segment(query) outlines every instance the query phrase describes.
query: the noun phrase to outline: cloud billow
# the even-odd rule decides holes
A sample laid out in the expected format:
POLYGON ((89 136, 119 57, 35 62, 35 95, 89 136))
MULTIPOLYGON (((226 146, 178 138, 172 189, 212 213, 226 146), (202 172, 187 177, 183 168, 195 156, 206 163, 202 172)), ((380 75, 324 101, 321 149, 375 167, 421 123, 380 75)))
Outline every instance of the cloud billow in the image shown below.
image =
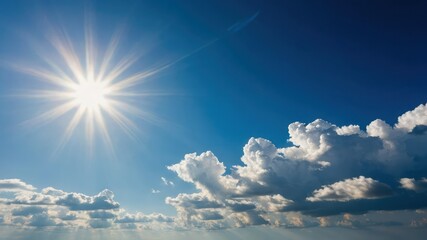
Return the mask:
POLYGON ((22 191, 32 191, 36 189, 36 188, 31 185, 26 183, 19 179, 3 179, 1 180, 0 181, 0 192, 4 192, 11 191, 9 192, 22 191))
POLYGON ((366 178, 362 176, 357 178, 347 179, 330 185, 324 186, 320 189, 315 190, 312 197, 308 197, 307 200, 312 202, 319 201, 340 201, 344 202, 357 199, 375 199, 380 198, 387 197, 392 195, 392 189, 387 185, 379 182, 370 178, 366 178))
POLYGON ((401 187, 405 189, 410 190, 417 192, 423 192, 427 191, 427 178, 423 178, 418 180, 416 180, 413 178, 401 178, 400 181, 401 187))
POLYGON ((44 228, 49 227, 76 228, 132 228, 136 229, 159 228, 163 225, 172 225, 174 221, 173 217, 167 216, 159 213, 145 214, 138 212, 133 214, 128 212, 121 208, 119 203, 114 200, 114 194, 111 190, 106 189, 93 196, 89 196, 81 193, 67 192, 50 187, 45 188, 40 191, 36 191, 34 187, 18 179, 5 179, 0 181, 10 184, 0 191, 0 193, 7 192, 13 187, 13 195, 8 194, 0 203, 0 226, 5 225, 21 227, 27 227, 44 228), (11 188, 10 182, 14 184, 11 188), (23 186, 30 186, 32 187, 21 187, 23 186))
MULTIPOLYGON (((53 227, 143 229, 176 229, 180 230, 203 229, 218 229, 259 225, 269 225, 289 227, 320 226, 339 226, 344 227, 382 224, 356 219, 355 215, 364 213, 378 214, 382 211, 417 210, 427 207, 427 133, 427 105, 421 105, 416 108, 403 114, 393 126, 379 119, 373 121, 364 129, 356 125, 338 126, 320 119, 307 124, 296 122, 289 125, 289 147, 277 148, 271 141, 261 138, 251 138, 243 148, 241 164, 232 167, 229 174, 226 170, 226 165, 217 158, 213 152, 209 151, 199 154, 194 153, 186 154, 180 162, 167 167, 171 171, 175 172, 180 179, 194 185, 196 191, 192 193, 180 193, 166 198, 165 203, 175 207, 177 212, 177 216, 167 216, 160 213, 145 214, 140 212, 130 213, 120 207, 111 190, 106 189, 93 196, 89 196, 82 193, 68 192, 50 187, 38 191, 35 187, 19 179, 0 179, 0 192, 7 198, 0 198, 0 225, 9 225, 21 227, 53 227)), ((165 186, 178 186, 178 182, 173 183, 165 178, 160 178, 165 186)))
POLYGON ((343 213, 351 213, 356 214, 379 210, 397 210, 427 207, 427 197, 420 193, 426 191, 427 159, 427 131, 422 131, 427 124, 427 105, 421 105, 413 110, 407 112, 398 118, 398 122, 393 126, 379 119, 373 121, 363 130, 357 125, 344 126, 340 127, 320 119, 308 124, 296 122, 289 125, 290 147, 278 148, 268 140, 260 138, 251 138, 243 149, 242 164, 232 167, 230 174, 225 174, 226 170, 225 165, 210 151, 200 154, 187 154, 181 162, 167 167, 185 181, 193 184, 199 192, 191 194, 181 194, 175 198, 168 197, 166 202, 176 207, 184 227, 198 226, 208 221, 200 220, 201 211, 214 210, 227 218, 217 220, 232 226, 251 225, 255 216, 272 225, 274 220, 271 216, 281 212, 298 212, 310 216, 328 216, 343 213), (217 203, 216 207, 202 209, 197 205, 191 204, 196 199, 204 199, 203 203, 217 203))

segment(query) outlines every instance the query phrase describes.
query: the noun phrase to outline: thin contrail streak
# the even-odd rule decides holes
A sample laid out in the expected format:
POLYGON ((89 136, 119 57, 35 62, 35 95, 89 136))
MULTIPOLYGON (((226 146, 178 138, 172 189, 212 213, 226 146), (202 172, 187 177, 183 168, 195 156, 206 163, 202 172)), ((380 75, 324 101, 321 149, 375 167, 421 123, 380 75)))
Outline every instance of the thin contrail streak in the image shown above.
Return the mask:
POLYGON ((177 59, 167 64, 160 67, 153 71, 151 75, 162 71, 186 59, 199 52, 208 47, 216 42, 222 38, 216 38, 212 40, 196 49, 185 55, 180 57, 177 59))
POLYGON ((237 22, 228 28, 227 30, 229 33, 224 36, 216 38, 203 45, 189 53, 157 69, 153 71, 153 73, 157 73, 164 70, 193 55, 199 52, 213 44, 219 40, 228 36, 233 33, 235 33, 241 30, 247 26, 256 19, 259 14, 258 10, 256 13, 247 18, 237 22))

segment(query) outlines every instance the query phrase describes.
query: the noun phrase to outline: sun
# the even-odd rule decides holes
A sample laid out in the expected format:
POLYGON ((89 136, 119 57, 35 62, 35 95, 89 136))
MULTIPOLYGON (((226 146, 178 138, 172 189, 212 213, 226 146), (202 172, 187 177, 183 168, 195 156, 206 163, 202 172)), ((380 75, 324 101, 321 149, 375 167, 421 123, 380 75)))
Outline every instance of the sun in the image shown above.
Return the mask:
POLYGON ((32 89, 24 96, 43 99, 55 103, 54 107, 27 121, 33 124, 41 124, 53 121, 72 112, 71 117, 59 144, 59 148, 63 147, 70 139, 78 126, 84 126, 88 149, 92 147, 95 135, 97 132, 112 151, 113 146, 106 122, 107 116, 128 135, 134 136, 138 128, 129 116, 135 116, 145 120, 154 120, 153 115, 148 113, 129 103, 130 98, 149 96, 155 95, 148 92, 141 93, 134 91, 134 87, 147 78, 170 66, 166 65, 159 68, 138 72, 129 73, 129 69, 138 59, 134 53, 118 59, 114 64, 116 50, 120 43, 120 34, 114 34, 103 55, 99 53, 94 40, 93 33, 89 27, 85 26, 85 49, 83 53, 76 52, 71 39, 62 31, 52 31, 48 38, 59 59, 53 59, 42 56, 43 60, 47 63, 47 67, 43 69, 19 66, 13 66, 18 70, 51 85, 42 89, 32 89))
POLYGON ((92 109, 101 107, 105 107, 107 103, 106 99, 108 95, 107 90, 107 89, 101 82, 87 81, 89 82, 84 82, 76 86, 74 94, 75 99, 79 105, 83 107, 88 109, 92 109))

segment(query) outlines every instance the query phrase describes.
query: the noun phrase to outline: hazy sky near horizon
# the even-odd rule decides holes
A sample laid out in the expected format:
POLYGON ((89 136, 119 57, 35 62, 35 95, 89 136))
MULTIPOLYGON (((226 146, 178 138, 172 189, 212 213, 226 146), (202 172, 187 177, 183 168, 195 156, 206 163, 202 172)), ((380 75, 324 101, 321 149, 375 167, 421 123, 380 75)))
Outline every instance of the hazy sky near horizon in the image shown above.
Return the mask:
POLYGON ((0 239, 99 238, 154 239, 159 238, 194 239, 259 239, 261 235, 274 239, 329 239, 344 235, 348 239, 382 239, 399 238, 422 239, 427 225, 427 121, 426 79, 427 4, 417 1, 186 1, 163 0, 48 1, 5 0, 0 3, 0 202, 0 239))

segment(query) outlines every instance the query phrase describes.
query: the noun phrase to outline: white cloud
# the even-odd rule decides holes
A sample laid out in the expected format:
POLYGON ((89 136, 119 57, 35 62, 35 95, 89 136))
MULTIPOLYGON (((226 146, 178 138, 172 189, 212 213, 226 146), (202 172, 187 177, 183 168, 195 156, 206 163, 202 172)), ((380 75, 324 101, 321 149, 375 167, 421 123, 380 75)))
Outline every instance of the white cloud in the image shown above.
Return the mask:
POLYGON ((114 201, 114 195, 112 191, 108 190, 103 190, 98 195, 90 196, 80 193, 70 193, 50 187, 44 188, 40 192, 36 192, 34 187, 18 179, 8 180, 0 180, 4 183, 3 187, 8 189, 8 193, 13 188, 13 194, 5 195, 6 196, 0 204, 0 212, 3 220, 1 224, 30 227, 36 227, 38 228, 56 226, 82 228, 86 228, 90 227, 95 228, 99 228, 114 227, 112 221, 117 218, 117 214, 120 206, 118 202, 114 201), (118 211, 117 213, 112 210, 118 211))
POLYGON ((353 222, 352 215, 347 213, 345 214, 343 214, 342 219, 343 220, 337 221, 336 225, 337 224, 338 226, 351 227, 353 226, 353 222))
POLYGON ((93 228, 108 228, 112 226, 112 225, 111 221, 103 219, 94 219, 89 221, 89 225, 93 228))
POLYGON ((297 227, 304 227, 305 225, 303 220, 301 216, 295 215, 291 215, 287 216, 288 223, 292 226, 297 227))
POLYGON ((18 192, 13 200, 9 201, 9 203, 17 204, 30 205, 50 205, 54 204, 58 200, 58 196, 54 196, 37 192, 18 192))
POLYGON ((427 191, 427 178, 421 178, 420 180, 416 180, 413 178, 403 178, 399 180, 402 188, 415 191, 416 192, 422 192, 427 191))
POLYGON ((364 134, 363 131, 360 130, 360 126, 356 125, 347 125, 349 126, 344 126, 336 128, 336 131, 338 135, 354 135, 352 134, 362 135, 364 134))
POLYGON ((4 179, 0 180, 0 192, 3 191, 9 191, 13 192, 20 191, 34 191, 36 188, 31 185, 28 184, 19 179, 4 179))
POLYGON ((198 213, 201 220, 219 220, 224 219, 223 215, 220 214, 219 211, 209 210, 205 211, 201 211, 198 213))
POLYGON ((48 187, 43 189, 42 189, 41 193, 45 195, 54 196, 63 196, 67 194, 67 193, 61 190, 56 189, 52 187, 48 187))
POLYGON ((318 218, 319 222, 319 226, 323 227, 327 227, 331 225, 331 224, 328 217, 320 217, 318 218))
POLYGON ((371 178, 366 178, 362 176, 356 178, 348 179, 324 186, 320 189, 315 190, 312 197, 308 197, 307 200, 312 202, 319 201, 348 201, 358 199, 373 199, 387 197, 392 195, 392 190, 388 185, 381 183, 371 178))
POLYGON ((205 195, 200 193, 188 194, 182 193, 175 197, 176 198, 167 197, 165 201, 166 203, 177 207, 192 208, 198 209, 207 208, 218 208, 223 207, 222 203, 216 200, 212 199, 205 195))
POLYGON ((173 222, 174 218, 162 214, 156 213, 148 214, 148 215, 138 212, 139 213, 131 214, 126 214, 123 216, 115 220, 116 223, 138 223, 157 222, 173 222))
POLYGON ((114 201, 114 193, 106 188, 98 194, 94 196, 89 196, 79 193, 68 193, 64 195, 60 196, 58 200, 56 200, 56 204, 64 206, 69 207, 70 210, 101 210, 116 209, 120 206, 118 202, 114 201))
POLYGON ((116 217, 116 215, 114 213, 106 211, 91 211, 93 212, 89 212, 89 214, 90 218, 95 219, 112 219, 116 217))
POLYGON ((61 216, 59 216, 60 219, 64 221, 72 221, 77 219, 77 215, 74 213, 67 213, 61 216))
POLYGON ((288 206, 293 204, 294 202, 291 200, 285 198, 279 194, 274 194, 276 195, 270 195, 260 196, 256 198, 255 199, 259 205, 259 208, 264 211, 271 212, 277 212, 281 211, 287 207, 288 206))
POLYGON ((257 208, 257 204, 249 199, 226 199, 225 201, 227 206, 234 212, 243 212, 255 209, 257 208))
POLYGON ((409 111, 402 115, 398 117, 398 123, 396 124, 396 128, 405 130, 407 132, 411 132, 416 126, 421 125, 427 125, 427 104, 421 104, 413 110, 409 111))
POLYGON ((288 128, 290 137, 289 141, 295 145, 292 147, 282 149, 286 155, 286 157, 292 160, 296 159, 307 160, 313 161, 317 159, 330 148, 325 135, 329 132, 333 132, 335 126, 321 119, 318 119, 309 124, 297 122, 290 124, 288 128))
POLYGON ((174 182, 168 180, 164 177, 161 177, 161 179, 164 185, 169 186, 174 186, 175 185, 174 182))
POLYGON ((177 208, 179 218, 190 226, 204 225, 203 220, 195 217, 203 208, 216 209, 223 212, 224 220, 222 226, 240 226, 256 216, 265 219, 278 212, 299 211, 304 214, 315 216, 323 216, 345 212, 362 212, 380 210, 410 209, 427 205, 421 196, 415 203, 402 201, 406 196, 398 188, 397 183, 402 175, 414 173, 418 176, 427 173, 427 148, 421 146, 427 144, 427 135, 416 126, 427 123, 427 107, 423 105, 402 115, 394 127, 381 120, 375 120, 366 127, 366 133, 357 124, 340 127, 320 119, 308 124, 296 122, 289 125, 289 147, 279 148, 268 140, 260 138, 251 138, 243 149, 242 164, 232 167, 230 174, 226 174, 226 167, 212 152, 208 151, 200 154, 187 154, 181 162, 168 167, 184 181, 194 184, 198 192, 191 194, 180 194, 176 197, 167 197, 166 202, 177 208), (362 205, 352 202, 358 199, 369 201, 362 205), (332 200, 337 204, 329 204, 332 200))
POLYGON ((30 226, 36 227, 40 227, 55 226, 59 224, 57 223, 52 219, 51 220, 50 216, 45 212, 42 213, 33 215, 32 216, 28 224, 30 226))
POLYGON ((42 207, 36 206, 30 206, 26 207, 22 207, 18 208, 12 210, 12 215, 15 216, 27 216, 42 213, 47 211, 47 209, 42 207))
MULTIPOLYGON (((147 214, 126 212, 114 198, 113 191, 105 190, 91 197, 82 193, 71 193, 49 187, 38 191, 32 186, 18 179, 10 179, 0 180, 0 191, 6 191, 5 198, 1 200, 0 214, 4 224, 30 227, 56 226, 89 228, 175 229, 215 229, 265 224, 277 226, 295 227, 310 226, 354 226, 362 224, 378 224, 352 217, 352 213, 363 213, 375 211, 418 209, 427 207, 427 196, 423 193, 427 188, 427 131, 424 126, 427 122, 427 105, 421 105, 414 110, 403 114, 395 125, 391 125, 381 120, 375 120, 368 125, 365 130, 357 125, 340 126, 318 119, 308 124, 296 122, 289 125, 289 147, 276 147, 271 141, 261 138, 251 138, 243 148, 241 163, 227 171, 226 166, 210 150, 200 154, 193 153, 185 155, 182 161, 167 167, 183 181, 193 184, 196 190, 192 193, 180 193, 176 196, 167 197, 164 202, 176 208, 177 216, 167 216, 159 213, 147 214), (337 221, 334 216, 343 213, 349 213, 337 221)), ((161 176, 162 184, 170 186, 172 182, 161 176)))
POLYGON ((44 189, 40 192, 18 192, 13 200, 8 201, 8 203, 18 204, 41 205, 58 205, 67 207, 71 210, 101 210, 116 209, 120 206, 118 202, 114 201, 114 194, 111 190, 106 189, 94 196, 90 196, 80 193, 76 193, 72 192, 70 193, 55 189, 50 187, 44 189))
POLYGON ((179 163, 168 167, 169 170, 176 172, 181 179, 187 182, 194 183, 197 188, 202 191, 208 194, 217 194, 219 196, 228 191, 235 186, 237 182, 232 178, 228 176, 222 176, 225 172, 225 168, 223 163, 219 162, 215 155, 209 151, 198 156, 196 153, 188 154, 185 155, 183 160, 179 163))

